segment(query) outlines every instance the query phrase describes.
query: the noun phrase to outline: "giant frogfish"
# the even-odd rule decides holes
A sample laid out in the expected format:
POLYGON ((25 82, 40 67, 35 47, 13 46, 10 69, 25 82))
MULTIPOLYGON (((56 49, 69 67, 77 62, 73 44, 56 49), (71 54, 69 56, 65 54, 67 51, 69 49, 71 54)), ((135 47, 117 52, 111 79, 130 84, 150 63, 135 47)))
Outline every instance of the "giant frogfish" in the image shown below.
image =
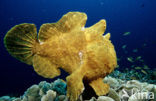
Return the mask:
POLYGON ((105 31, 106 27, 106 21, 103 19, 98 22, 90 27, 85 27, 87 16, 85 13, 79 12, 69 12, 62 17, 58 22, 54 23, 49 23, 43 24, 40 28, 38 35, 37 30, 35 24, 26 23, 20 24, 15 26, 8 31, 4 38, 4 43, 7 50, 11 55, 22 62, 33 66, 34 70, 40 75, 46 78, 52 78, 61 75, 60 68, 69 73, 69 76, 66 78, 67 82, 67 95, 71 101, 76 101, 85 88, 84 87, 83 81, 86 81, 93 89, 98 96, 107 94, 109 90, 109 85, 102 82, 103 78, 113 71, 117 64, 117 59, 115 50, 113 45, 110 40, 110 33, 103 35, 105 31))

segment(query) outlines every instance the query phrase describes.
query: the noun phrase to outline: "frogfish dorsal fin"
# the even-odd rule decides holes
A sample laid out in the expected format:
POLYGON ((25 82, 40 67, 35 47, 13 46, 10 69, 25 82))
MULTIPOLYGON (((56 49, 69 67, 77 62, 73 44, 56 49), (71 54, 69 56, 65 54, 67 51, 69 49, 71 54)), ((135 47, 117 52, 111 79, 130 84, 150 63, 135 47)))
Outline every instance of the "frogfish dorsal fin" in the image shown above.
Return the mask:
POLYGON ((87 15, 85 13, 79 12, 70 12, 66 14, 57 22, 57 28, 62 32, 66 32, 64 33, 69 32, 74 29, 78 30, 85 26, 87 18, 87 15))
POLYGON ((106 21, 102 19, 103 20, 101 20, 92 26, 88 28, 86 28, 86 31, 92 32, 89 34, 95 34, 100 35, 104 34, 104 33, 106 29, 106 21))
POLYGON ((106 29, 106 21, 104 20, 100 20, 100 21, 93 25, 93 26, 86 28, 85 29, 85 33, 87 41, 91 41, 96 40, 97 41, 101 38, 103 38, 101 36, 103 35, 106 29))
POLYGON ((48 58, 37 55, 36 54, 33 58, 33 66, 35 71, 40 75, 46 78, 53 78, 59 76, 61 72, 60 71, 57 66, 57 65, 54 64, 50 62, 48 58))
POLYGON ((49 38, 55 35, 60 35, 60 33, 57 29, 56 27, 56 23, 45 23, 47 24, 43 24, 40 28, 38 36, 38 39, 43 42, 49 38))
POLYGON ((62 17, 59 21, 55 23, 51 23, 43 24, 40 28, 38 36, 38 38, 40 41, 44 41, 53 36, 54 35, 59 35, 64 33, 68 33, 75 29, 77 30, 81 30, 81 28, 85 26, 87 18, 86 14, 85 13, 77 12, 70 12, 68 13, 63 16, 62 17))
POLYGON ((111 36, 111 34, 110 33, 106 33, 108 34, 104 35, 105 38, 109 40, 111 36))

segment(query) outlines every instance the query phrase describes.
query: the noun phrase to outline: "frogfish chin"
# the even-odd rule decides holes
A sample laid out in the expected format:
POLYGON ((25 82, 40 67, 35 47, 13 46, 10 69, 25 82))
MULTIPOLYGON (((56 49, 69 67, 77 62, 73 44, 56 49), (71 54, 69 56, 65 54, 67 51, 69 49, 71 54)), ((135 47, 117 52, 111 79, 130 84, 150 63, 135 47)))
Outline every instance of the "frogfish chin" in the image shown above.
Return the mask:
POLYGON ((113 45, 110 40, 110 33, 103 35, 105 31, 106 27, 106 21, 103 19, 93 25, 89 27, 85 27, 87 16, 85 13, 79 12, 69 12, 64 15, 58 22, 54 23, 49 23, 43 24, 40 28, 38 35, 37 34, 37 30, 35 24, 26 23, 20 24, 15 26, 8 31, 4 38, 4 43, 7 50, 11 55, 22 62, 33 66, 34 70, 41 76, 48 78, 53 78, 61 74, 60 69, 61 68, 70 74, 66 79, 67 81, 67 95, 70 99, 70 101, 76 101, 85 88, 84 89, 83 80, 87 82, 93 89, 98 96, 107 94, 109 90, 109 86, 102 81, 105 76, 112 72, 117 65, 117 59, 115 50, 113 45))

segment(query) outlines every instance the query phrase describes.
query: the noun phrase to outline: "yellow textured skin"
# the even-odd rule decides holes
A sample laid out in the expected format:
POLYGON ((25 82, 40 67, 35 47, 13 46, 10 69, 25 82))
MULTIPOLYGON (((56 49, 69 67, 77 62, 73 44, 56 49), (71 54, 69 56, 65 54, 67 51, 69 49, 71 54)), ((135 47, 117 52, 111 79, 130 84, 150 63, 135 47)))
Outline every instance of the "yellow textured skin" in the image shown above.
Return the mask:
POLYGON ((33 65, 35 71, 40 75, 46 78, 53 78, 61 74, 59 68, 61 68, 70 74, 66 79, 67 81, 67 95, 70 99, 70 101, 76 101, 85 88, 84 89, 83 80, 87 82, 93 88, 97 95, 104 95, 108 93, 109 89, 109 85, 103 83, 102 80, 104 77, 113 71, 117 64, 117 59, 115 50, 113 45, 110 40, 110 33, 103 36, 106 28, 106 21, 102 19, 97 23, 90 27, 85 28, 85 24, 87 19, 86 13, 76 12, 69 12, 62 17, 58 22, 54 23, 48 23, 42 25, 39 31, 38 39, 36 33, 37 33, 36 28, 34 24, 24 24, 18 25, 11 29, 8 33, 4 39, 5 44, 10 54, 11 54, 18 59, 28 64, 33 65), (18 36, 16 40, 13 39, 14 36, 18 36), (19 41, 22 42, 23 43, 19 43, 19 41), (28 42, 27 38, 29 38, 28 42), (22 52, 19 51, 22 50, 22 52))
POLYGON ((100 20, 99 22, 92 26, 87 28, 84 27, 87 19, 87 17, 85 13, 77 12, 69 12, 60 19, 57 23, 47 24, 43 24, 40 29, 39 34, 39 38, 40 44, 36 45, 35 52, 36 54, 33 63, 34 68, 37 73, 43 76, 48 78, 52 78, 57 76, 60 75, 59 67, 63 69, 70 74, 66 79, 67 79, 67 95, 70 99, 70 101, 76 101, 81 93, 83 92, 84 88, 82 80, 86 80, 95 91, 97 95, 103 95, 109 92, 109 85, 103 83, 102 80, 105 76, 113 71, 117 64, 117 59, 114 47, 109 39, 110 39, 110 33, 109 33, 104 36, 103 35, 104 32, 106 28, 106 24, 105 20, 100 20))

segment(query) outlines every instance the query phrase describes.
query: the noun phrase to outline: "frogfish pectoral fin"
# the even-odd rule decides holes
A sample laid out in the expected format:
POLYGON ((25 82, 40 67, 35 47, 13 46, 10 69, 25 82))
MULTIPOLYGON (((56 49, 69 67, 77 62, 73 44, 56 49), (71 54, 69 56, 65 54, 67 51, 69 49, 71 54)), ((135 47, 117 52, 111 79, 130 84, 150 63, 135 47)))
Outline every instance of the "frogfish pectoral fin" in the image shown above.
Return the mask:
POLYGON ((26 23, 22 23, 24 24, 20 24, 13 27, 8 31, 4 38, 4 44, 8 52, 14 57, 22 62, 23 62, 29 65, 32 65, 32 59, 35 53, 35 46, 38 45, 37 36, 37 30, 35 25, 34 24, 26 23))
POLYGON ((37 73, 38 74, 46 78, 53 78, 59 76, 61 73, 57 66, 54 64, 50 62, 48 58, 37 55, 36 54, 33 58, 33 65, 34 69, 37 73))
POLYGON ((100 96, 105 95, 109 92, 109 85, 104 83, 102 80, 102 78, 98 78, 97 80, 93 80, 89 85, 93 88, 96 94, 96 95, 100 96))

